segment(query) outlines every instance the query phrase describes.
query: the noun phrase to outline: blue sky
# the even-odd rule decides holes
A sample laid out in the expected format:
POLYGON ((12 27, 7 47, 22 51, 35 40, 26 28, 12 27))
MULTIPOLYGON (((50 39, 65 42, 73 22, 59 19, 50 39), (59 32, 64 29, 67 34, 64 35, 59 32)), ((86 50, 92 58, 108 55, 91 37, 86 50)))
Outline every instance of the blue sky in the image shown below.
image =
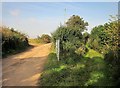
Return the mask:
POLYGON ((3 25, 5 25, 9 27, 12 27, 22 32, 24 32, 30 36, 31 37, 35 37, 44 33, 50 34, 51 32, 55 31, 58 26, 59 26, 60 22, 63 24, 70 16, 74 15, 78 15, 83 18, 83 19, 89 23, 88 29, 89 33, 91 29, 92 28, 97 25, 102 24, 109 21, 110 16, 108 15, 112 15, 114 16, 118 14, 118 3, 116 2, 6 2, 2 3, 2 19, 3 25), (65 7, 66 9, 66 14, 65 11, 65 7))

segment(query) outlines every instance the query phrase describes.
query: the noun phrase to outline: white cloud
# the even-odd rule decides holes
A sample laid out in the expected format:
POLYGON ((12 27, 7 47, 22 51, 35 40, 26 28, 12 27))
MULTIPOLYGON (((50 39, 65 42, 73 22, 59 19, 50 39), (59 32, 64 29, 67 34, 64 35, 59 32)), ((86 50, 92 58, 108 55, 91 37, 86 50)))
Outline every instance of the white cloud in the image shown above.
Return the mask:
POLYGON ((11 9, 10 14, 13 16, 19 16, 20 12, 20 10, 16 9, 12 10, 11 9))

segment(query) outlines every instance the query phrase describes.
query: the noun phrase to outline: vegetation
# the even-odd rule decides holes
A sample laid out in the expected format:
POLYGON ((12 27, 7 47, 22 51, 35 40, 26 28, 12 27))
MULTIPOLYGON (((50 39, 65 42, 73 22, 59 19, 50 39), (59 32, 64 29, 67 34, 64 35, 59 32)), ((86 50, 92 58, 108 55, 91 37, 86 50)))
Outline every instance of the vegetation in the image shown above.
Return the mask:
POLYGON ((78 16, 73 15, 66 23, 66 26, 61 26, 53 33, 52 34, 53 41, 55 44, 56 39, 60 39, 60 43, 61 47, 60 46, 61 54, 67 54, 67 52, 75 53, 75 49, 76 50, 82 46, 84 49, 85 47, 83 44, 82 38, 83 39, 82 35, 82 31, 83 31, 87 28, 85 27, 89 24, 86 22, 84 22, 84 20, 78 16))
POLYGON ((120 33, 119 31, 119 27, 120 23, 117 18, 118 17, 115 17, 111 16, 112 20, 111 18, 110 22, 103 25, 101 25, 97 27, 93 28, 92 33, 91 31, 91 36, 89 44, 89 46, 95 50, 99 51, 101 54, 102 52, 105 57, 104 59, 105 61, 109 66, 108 68, 111 74, 111 78, 113 81, 115 85, 119 85, 120 81, 120 70, 119 72, 120 66, 120 54, 119 54, 120 52, 119 45, 120 47, 119 42, 120 41, 119 38, 120 33))
POLYGON ((47 34, 42 34, 42 36, 38 36, 37 40, 38 39, 41 43, 50 43, 51 41, 51 37, 47 34))
POLYGON ((28 39, 26 35, 13 29, 13 28, 2 27, 0 31, 2 35, 2 45, 1 43, 2 47, 2 55, 3 57, 9 54, 13 53, 18 52, 28 47, 29 46, 28 41, 28 39))
POLYGON ((97 26, 92 29, 91 34, 85 33, 81 33, 85 31, 88 24, 88 23, 83 20, 78 16, 73 15, 68 21, 65 26, 61 26, 57 28, 57 30, 53 33, 52 34, 52 38, 55 46, 55 41, 56 39, 60 39, 60 61, 57 61, 56 52, 52 50, 48 57, 49 58, 48 62, 47 62, 43 73, 40 80, 40 85, 43 86, 118 86, 120 83, 120 73, 119 68, 120 70, 120 65, 119 52, 120 54, 119 45, 119 33, 118 26, 120 25, 118 20, 114 18, 113 16, 111 21, 103 25, 101 25, 97 26))
POLYGON ((30 44, 31 43, 38 44, 43 44, 50 43, 52 39, 51 38, 48 34, 42 34, 42 36, 38 36, 37 38, 29 39, 30 44))
POLYGON ((107 75, 109 74, 107 68, 107 66, 104 61, 103 56, 99 53, 95 51, 90 49, 89 52, 87 52, 85 56, 81 58, 76 54, 76 56, 74 53, 74 56, 70 55, 71 56, 67 56, 66 60, 63 60, 63 59, 58 62, 57 59, 56 54, 54 53, 49 54, 49 59, 45 66, 44 72, 41 77, 40 81, 40 85, 45 86, 90 86, 102 86, 100 85, 108 86, 112 85, 108 76, 107 75), (91 58, 91 54, 93 55, 91 58))
POLYGON ((29 43, 38 44, 40 44, 41 43, 39 39, 37 38, 32 38, 28 39, 29 43))
POLYGON ((95 26, 92 30, 90 34, 84 31, 87 30, 88 22, 85 22, 81 17, 77 15, 72 15, 65 24, 57 28, 57 30, 52 33, 52 37, 46 34, 44 34, 41 36, 39 36, 35 39, 29 39, 29 42, 26 35, 13 29, 13 28, 2 27, 0 31, 2 35, 2 56, 5 56, 12 53, 17 52, 26 48, 30 45, 29 44, 28 42, 37 43, 48 43, 53 42, 51 50, 51 52, 48 57, 49 59, 46 64, 44 70, 42 74, 39 82, 41 86, 119 86, 120 84, 120 50, 119 45, 120 47, 119 40, 120 42, 119 35, 120 35, 119 28, 120 24, 119 20, 115 17, 111 16, 111 18, 109 22, 102 25, 95 26), (60 41, 60 61, 57 60, 55 45, 58 38, 60 41))
POLYGON ((88 27, 88 22, 86 22, 82 19, 84 18, 81 18, 81 17, 77 15, 72 15, 74 16, 70 17, 66 23, 67 27, 69 27, 71 29, 72 28, 73 29, 77 29, 81 31, 79 32, 84 32, 82 31, 87 30, 86 27, 87 25, 88 27))

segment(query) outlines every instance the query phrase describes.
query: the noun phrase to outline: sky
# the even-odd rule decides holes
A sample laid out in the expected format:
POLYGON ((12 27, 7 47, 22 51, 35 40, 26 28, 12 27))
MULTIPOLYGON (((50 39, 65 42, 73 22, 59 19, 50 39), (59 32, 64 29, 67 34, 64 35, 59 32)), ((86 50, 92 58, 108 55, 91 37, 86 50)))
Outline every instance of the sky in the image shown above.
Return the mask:
POLYGON ((78 15, 83 18, 83 19, 89 23, 88 30, 89 33, 93 27, 98 25, 103 24, 109 21, 110 17, 109 15, 113 15, 114 16, 118 14, 118 3, 116 2, 3 2, 2 5, 2 24, 8 27, 12 27, 19 31, 26 33, 30 38, 34 38, 38 36, 39 35, 45 34, 49 34, 55 31, 60 24, 60 23, 65 24, 63 23, 73 15, 78 15), (65 10, 66 7, 66 12, 65 10))

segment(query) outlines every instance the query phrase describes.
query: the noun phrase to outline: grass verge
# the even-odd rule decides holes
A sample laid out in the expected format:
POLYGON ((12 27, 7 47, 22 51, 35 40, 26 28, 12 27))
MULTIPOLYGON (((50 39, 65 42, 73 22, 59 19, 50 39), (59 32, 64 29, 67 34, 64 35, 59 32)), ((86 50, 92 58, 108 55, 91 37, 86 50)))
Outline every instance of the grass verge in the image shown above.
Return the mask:
POLYGON ((107 68, 106 63, 105 63, 103 58, 105 58, 101 54, 93 50, 89 49, 89 50, 85 56, 84 57, 80 57, 76 55, 72 54, 71 55, 73 56, 68 56, 64 59, 63 59, 58 62, 57 59, 55 52, 50 53, 48 57, 48 62, 46 63, 44 71, 41 76, 39 84, 41 86, 110 86, 111 84, 110 80, 109 80, 107 68))

